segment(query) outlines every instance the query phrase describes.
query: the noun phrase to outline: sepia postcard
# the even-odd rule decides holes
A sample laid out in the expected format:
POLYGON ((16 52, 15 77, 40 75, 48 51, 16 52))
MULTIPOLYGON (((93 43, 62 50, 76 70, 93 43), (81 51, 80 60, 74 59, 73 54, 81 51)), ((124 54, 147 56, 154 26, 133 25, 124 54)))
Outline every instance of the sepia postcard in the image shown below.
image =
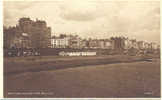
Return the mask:
POLYGON ((10 1, 4 0, 3 3, 3 51, 4 67, 3 65, 4 73, 4 97, 7 98, 160 98, 161 93, 160 78, 161 80, 160 61, 160 1, 144 1, 134 0, 125 1, 117 0, 113 1, 107 0, 55 0, 51 1, 40 0, 18 1, 14 0, 10 1))
MULTIPOLYGON (((103 99, 103 98, 98 99, 94 98, 87 98, 84 100, 160 100, 160 98, 150 98, 136 99, 127 99, 123 98, 125 99, 117 98, 119 99, 115 98, 117 99, 111 98, 112 99, 108 98, 110 99, 106 98, 103 99)), ((60 99, 56 98, 37 98, 33 100, 80 100, 82 99, 74 98, 58 98, 60 99)), ((28 98, 20 98, 22 99, 18 98, 13 99, 9 98, 4 98, 6 99, 0 99, 1 100, 32 100, 28 98)))

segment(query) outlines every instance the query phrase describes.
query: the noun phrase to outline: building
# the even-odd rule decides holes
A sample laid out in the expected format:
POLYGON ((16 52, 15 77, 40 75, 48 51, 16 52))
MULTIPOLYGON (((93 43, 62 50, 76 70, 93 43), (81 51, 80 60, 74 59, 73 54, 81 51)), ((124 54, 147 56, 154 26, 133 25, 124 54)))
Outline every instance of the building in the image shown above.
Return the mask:
POLYGON ((66 36, 69 37, 69 47, 72 48, 82 48, 82 44, 81 46, 82 42, 82 39, 77 35, 70 35, 66 36))
POLYGON ((98 39, 98 48, 103 49, 105 49, 105 40, 104 39, 100 39, 99 41, 98 39))
POLYGON ((51 42, 51 47, 54 48, 65 48, 69 47, 69 37, 52 37, 51 42))
POLYGON ((88 41, 85 39, 84 39, 80 41, 80 47, 83 48, 88 48, 88 41))
POLYGON ((131 48, 132 47, 132 43, 129 38, 125 38, 124 43, 125 44, 124 49, 127 50, 131 48))
POLYGON ((90 39, 89 42, 89 48, 95 49, 99 48, 98 40, 96 39, 90 39))
POLYGON ((11 27, 7 29, 5 27, 4 32, 4 48, 31 48, 31 41, 29 36, 28 33, 20 33, 22 32, 17 29, 19 29, 17 25, 16 27, 11 27))
MULTIPOLYGON (((51 44, 50 37, 51 39, 51 28, 47 26, 46 22, 42 20, 38 20, 34 21, 29 18, 23 17, 24 18, 20 18, 19 21, 18 25, 17 25, 14 27, 4 28, 4 42, 5 48, 10 48, 12 44, 13 39, 15 42, 17 39, 18 38, 22 38, 22 33, 26 33, 28 34, 28 38, 31 42, 31 47, 34 48, 46 48, 50 46, 51 44)), ((22 40, 20 39, 19 39, 17 40, 22 40)))
POLYGON ((138 40, 134 39, 129 40, 131 41, 131 48, 138 49, 138 46, 137 41, 138 40))
POLYGON ((22 35, 18 38, 19 42, 19 44, 18 48, 31 48, 32 44, 31 46, 31 41, 27 33, 22 33, 22 35))
POLYGON ((140 50, 141 50, 145 49, 145 45, 144 41, 138 41, 137 43, 139 51, 140 50))
POLYGON ((149 49, 149 43, 145 42, 144 45, 144 49, 149 49))
POLYGON ((159 47, 159 45, 153 42, 151 42, 151 49, 153 50, 157 50, 159 47))
POLYGON ((125 38, 123 37, 111 37, 112 45, 112 49, 119 51, 120 51, 124 50, 125 44, 124 40, 125 42, 125 38))
POLYGON ((10 43, 10 48, 30 48, 30 42, 29 42, 27 37, 21 37, 17 38, 19 37, 14 37, 11 44, 10 43))
POLYGON ((104 42, 104 48, 107 49, 112 49, 112 41, 108 39, 105 39, 104 42))

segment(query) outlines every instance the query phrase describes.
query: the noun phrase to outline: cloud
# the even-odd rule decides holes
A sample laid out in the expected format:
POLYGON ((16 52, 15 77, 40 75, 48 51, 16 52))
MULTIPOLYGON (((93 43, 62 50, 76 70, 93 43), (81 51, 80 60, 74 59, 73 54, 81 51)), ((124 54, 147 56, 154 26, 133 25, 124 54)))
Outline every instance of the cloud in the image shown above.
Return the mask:
POLYGON ((70 11, 66 12, 66 10, 63 14, 62 12, 60 16, 61 17, 66 20, 80 21, 89 21, 94 20, 98 17, 95 15, 91 12, 77 12, 79 11, 73 12, 70 11))
POLYGON ((9 9, 10 8, 14 8, 18 10, 22 10, 27 9, 33 6, 34 6, 35 2, 31 1, 22 1, 24 2, 20 1, 4 1, 3 4, 4 2, 4 6, 7 10, 7 7, 9 9))
POLYGON ((102 1, 96 0, 62 0, 58 2, 51 1, 23 2, 19 1, 15 2, 6 1, 4 5, 4 24, 9 26, 10 25, 14 25, 17 23, 18 19, 25 16, 34 19, 38 18, 46 21, 48 26, 51 26, 53 34, 67 33, 76 33, 85 38, 91 36, 91 37, 100 38, 107 38, 113 35, 122 35, 142 39, 159 42, 160 40, 159 36, 160 34, 160 7, 159 2, 155 1, 148 1, 150 2, 144 1, 129 1, 131 2, 125 1, 112 1, 100 0, 102 1))
POLYGON ((25 9, 30 9, 30 7, 34 6, 34 3, 32 2, 27 2, 13 1, 4 1, 3 10, 4 8, 4 24, 7 26, 13 25, 17 23, 18 19, 22 16, 24 16, 27 14, 23 12, 25 9))
POLYGON ((72 20, 75 21, 90 21, 94 20, 98 17, 99 17, 96 13, 97 7, 96 9, 96 4, 92 3, 94 4, 87 2, 82 2, 75 0, 77 1, 73 1, 69 3, 70 2, 65 2, 61 4, 59 8, 60 8, 60 16, 62 19, 72 21, 72 20))

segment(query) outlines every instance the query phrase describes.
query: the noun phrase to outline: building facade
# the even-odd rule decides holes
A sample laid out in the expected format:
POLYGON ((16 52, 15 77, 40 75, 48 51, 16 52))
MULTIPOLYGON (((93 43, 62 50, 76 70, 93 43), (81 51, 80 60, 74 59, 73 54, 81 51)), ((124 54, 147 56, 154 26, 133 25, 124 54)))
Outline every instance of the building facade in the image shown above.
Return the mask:
POLYGON ((124 37, 111 37, 112 45, 112 49, 119 51, 125 50, 124 49, 125 45, 125 41, 124 37))
POLYGON ((62 38, 60 37, 53 37, 51 40, 51 44, 52 48, 67 48, 69 45, 69 38, 67 37, 62 38))
POLYGON ((51 44, 50 40, 51 36, 51 28, 49 27, 47 27, 47 25, 45 21, 39 20, 34 21, 29 18, 22 17, 24 18, 20 18, 19 21, 18 25, 17 25, 14 27, 4 28, 4 44, 5 48, 10 48, 13 43, 12 41, 14 40, 16 41, 19 37, 21 41, 22 35, 21 37, 22 33, 26 33, 28 34, 28 38, 31 42, 31 45, 29 45, 33 48, 46 48, 50 46, 51 44))

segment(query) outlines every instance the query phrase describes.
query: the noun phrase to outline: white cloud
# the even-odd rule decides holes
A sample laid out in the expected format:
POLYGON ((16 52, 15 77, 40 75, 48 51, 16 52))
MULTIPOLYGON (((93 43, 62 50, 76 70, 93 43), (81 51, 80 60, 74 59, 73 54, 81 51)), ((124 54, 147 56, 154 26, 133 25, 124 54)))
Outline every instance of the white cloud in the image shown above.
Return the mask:
POLYGON ((60 1, 53 1, 49 2, 45 1, 29 2, 25 1, 27 2, 16 1, 18 2, 5 1, 4 6, 4 24, 7 25, 15 25, 20 17, 24 17, 24 16, 32 18, 30 19, 34 19, 38 18, 47 21, 48 26, 51 26, 52 28, 53 33, 77 33, 84 37, 104 38, 109 37, 115 34, 116 35, 125 35, 131 37, 133 37, 150 41, 154 41, 159 42, 160 40, 160 8, 159 1, 135 1, 131 2, 121 1, 109 1, 101 0, 103 1, 96 0, 90 1, 86 0, 74 0, 68 1, 62 0, 60 1))

